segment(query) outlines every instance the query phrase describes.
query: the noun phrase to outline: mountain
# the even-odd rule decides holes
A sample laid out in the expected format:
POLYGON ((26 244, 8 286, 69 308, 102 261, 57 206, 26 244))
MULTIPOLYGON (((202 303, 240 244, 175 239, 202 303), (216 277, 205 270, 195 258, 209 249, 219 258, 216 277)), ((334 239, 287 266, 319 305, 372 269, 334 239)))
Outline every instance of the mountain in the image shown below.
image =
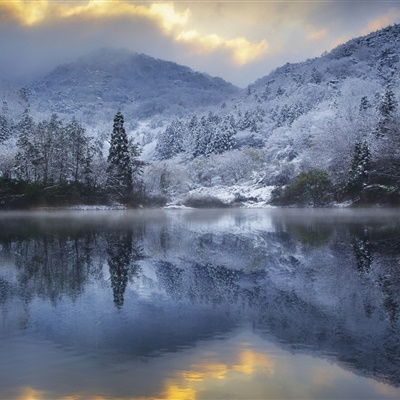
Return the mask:
MULTIPOLYGON (((53 111, 69 118, 74 116, 88 128, 91 135, 98 136, 105 143, 110 134, 113 117, 119 108, 124 115, 126 132, 143 148, 142 157, 148 164, 143 176, 147 195, 175 204, 198 205, 236 204, 268 202, 273 188, 303 188, 296 179, 303 176, 303 186, 308 180, 323 179, 327 199, 343 201, 347 198, 377 202, 390 198, 390 203, 397 204, 400 199, 400 137, 397 132, 400 125, 400 25, 394 25, 362 37, 353 39, 316 58, 280 67, 241 90, 219 78, 213 78, 179 65, 123 50, 103 49, 56 69, 50 74, 28 86, 32 114, 35 120, 48 119, 53 111)), ((303 205, 317 205, 306 187, 304 192, 286 200, 297 204, 300 195, 303 205)), ((7 108, 1 114, 4 128, 21 119, 15 111, 9 120, 7 108)), ((4 152, 9 170, 14 164, 9 147, 13 143, 4 141, 4 152)), ((316 188, 322 182, 314 182, 316 188)), ((13 136, 6 132, 3 137, 13 136)))
MULTIPOLYGON (((394 178, 397 163, 400 157, 393 149, 400 148, 400 140, 395 133, 400 121, 400 113, 397 105, 400 100, 400 25, 394 25, 362 37, 353 39, 320 57, 280 67, 250 85, 234 99, 226 100, 222 107, 210 107, 211 113, 199 113, 206 119, 193 128, 193 121, 187 118, 172 122, 159 137, 162 147, 155 156, 163 159, 171 157, 171 176, 178 175, 173 160, 186 159, 186 170, 197 169, 194 183, 192 172, 188 186, 192 188, 190 194, 212 195, 222 199, 220 187, 226 188, 224 200, 245 197, 249 187, 260 186, 280 186, 293 182, 300 172, 317 168, 326 172, 333 185, 343 187, 355 176, 357 168, 354 163, 357 143, 365 142, 365 155, 369 154, 368 167, 377 175, 371 180, 371 174, 364 171, 365 182, 358 181, 361 186, 371 182, 377 185, 400 186, 394 178), (216 142, 216 138, 223 131, 227 120, 231 121, 234 129, 235 148, 221 154, 208 150, 202 153, 208 157, 205 161, 192 160, 193 148, 198 149, 198 132, 216 142), (384 182, 383 176, 394 177, 384 182), (171 151, 166 147, 169 143, 173 147, 171 151)), ((214 148, 205 144, 204 148, 214 148)))
MULTIPOLYGON (((249 86, 247 92, 240 101, 250 107, 258 104, 267 110, 273 107, 280 108, 285 104, 290 108, 295 104, 303 103, 303 110, 298 110, 297 116, 312 109, 325 100, 340 97, 348 87, 352 86, 354 90, 363 91, 368 95, 369 89, 378 90, 389 86, 395 88, 399 88, 400 78, 398 74, 400 63, 400 25, 394 25, 362 37, 353 39, 324 54, 320 57, 293 64, 288 63, 278 68, 249 86), (358 86, 364 86, 363 90, 358 86)), ((296 115, 292 115, 289 119, 290 124, 296 119, 296 115)))
POLYGON ((127 120, 164 119, 171 115, 181 116, 203 107, 217 104, 239 92, 238 88, 222 79, 194 71, 187 67, 121 49, 104 48, 83 57, 72 63, 60 66, 43 78, 28 85, 29 98, 34 109, 42 114, 52 112, 74 116, 88 125, 97 125, 102 121, 110 121, 117 110, 121 109, 127 120))

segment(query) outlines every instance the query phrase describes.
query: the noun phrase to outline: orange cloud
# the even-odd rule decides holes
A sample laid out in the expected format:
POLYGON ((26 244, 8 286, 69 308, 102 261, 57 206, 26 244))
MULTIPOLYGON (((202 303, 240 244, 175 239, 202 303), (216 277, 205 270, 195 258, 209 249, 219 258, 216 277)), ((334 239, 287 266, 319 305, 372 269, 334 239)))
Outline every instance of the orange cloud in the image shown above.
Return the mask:
POLYGON ((8 1, 0 2, 0 15, 2 15, 1 21, 14 20, 18 21, 21 25, 32 25, 42 21, 48 15, 49 11, 50 5, 48 0, 39 1, 31 0, 33 1, 18 0, 13 1, 8 1))
POLYGON ((232 57, 235 62, 240 65, 244 65, 259 58, 267 52, 269 46, 266 40, 263 40, 257 43, 253 43, 249 41, 244 37, 240 37, 233 39, 226 39, 218 35, 213 34, 202 36, 195 30, 188 31, 182 31, 177 34, 175 38, 175 41, 187 43, 193 46, 193 51, 201 54, 211 52, 220 49, 224 49, 229 51, 232 53, 232 57))
POLYGON ((10 19, 18 21, 21 25, 29 27, 46 23, 48 24, 55 23, 60 20, 65 20, 77 18, 86 18, 92 20, 100 19, 107 20, 122 18, 144 18, 155 23, 162 33, 178 43, 184 43, 190 46, 194 52, 202 54, 222 50, 230 52, 235 63, 239 65, 244 65, 257 59, 266 53, 269 46, 265 39, 258 42, 251 42, 246 37, 227 38, 213 33, 207 34, 200 34, 196 29, 192 28, 191 11, 187 8, 182 11, 177 11, 172 2, 161 2, 134 4, 126 0, 93 0, 83 3, 70 2, 62 3, 46 0, 31 1, 19 0, 14 0, 9 2, 0 2, 0 13, 7 15, 10 19))
POLYGON ((374 19, 370 21, 368 25, 360 34, 365 35, 369 33, 380 29, 396 22, 400 19, 400 13, 399 9, 395 8, 390 8, 387 13, 374 19))
POLYGON ((312 42, 314 42, 322 39, 325 38, 328 33, 328 30, 326 29, 316 30, 312 27, 310 25, 308 34, 306 36, 307 41, 312 42))

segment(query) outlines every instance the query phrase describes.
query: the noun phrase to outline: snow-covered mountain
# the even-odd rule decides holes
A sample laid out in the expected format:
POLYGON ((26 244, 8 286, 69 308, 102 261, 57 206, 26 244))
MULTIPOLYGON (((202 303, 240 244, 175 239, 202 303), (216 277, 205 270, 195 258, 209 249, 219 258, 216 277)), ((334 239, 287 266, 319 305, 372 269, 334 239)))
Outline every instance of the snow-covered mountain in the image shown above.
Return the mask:
POLYGON ((165 119, 172 115, 181 116, 200 108, 219 103, 239 92, 238 88, 222 79, 194 71, 187 67, 121 49, 104 48, 85 56, 72 63, 60 66, 43 78, 28 85, 29 98, 32 104, 32 108, 41 113, 55 112, 64 115, 73 115, 90 126, 98 126, 102 122, 112 121, 116 110, 120 109, 134 128, 135 121, 151 118, 158 121, 165 119))
MULTIPOLYGON (((400 138, 395 133, 400 123, 400 55, 400 25, 394 25, 362 37, 354 39, 317 58, 280 67, 241 90, 219 78, 214 78, 179 65, 123 50, 103 49, 88 55, 70 64, 61 66, 45 77, 28 85, 30 109, 35 120, 46 119, 54 112, 68 119, 74 116, 88 128, 90 134, 106 140, 110 133, 115 112, 120 109, 125 117, 125 127, 129 135, 143 147, 142 159, 149 162, 144 175, 147 194, 177 203, 198 203, 199 198, 215 197, 227 204, 249 200, 258 203, 268 201, 272 188, 293 183, 300 172, 316 169, 324 171, 334 188, 346 188, 358 167, 354 164, 356 147, 366 149, 369 171, 362 170, 363 180, 371 171, 375 173, 372 183, 400 194, 400 182, 395 172, 400 164, 400 138)), ((9 104, 13 121, 4 121, 3 125, 14 126, 19 117, 9 104)), ((7 117, 7 109, 0 116, 7 117)), ((360 187, 369 183, 365 179, 360 187)), ((5 153, 11 154, 7 146, 5 153)))
MULTIPOLYGON (((392 149, 397 146, 393 135, 384 140, 376 133, 384 118, 385 101, 392 97, 394 107, 389 116, 394 127, 400 118, 400 114, 396 104, 400 99, 400 25, 394 25, 360 38, 353 39, 320 57, 293 64, 287 64, 259 79, 234 99, 226 101, 221 108, 209 108, 213 115, 208 119, 212 136, 229 120, 234 122, 236 148, 225 154, 208 154, 208 160, 191 162, 197 170, 201 168, 197 175, 204 178, 198 179, 195 185, 212 187, 213 193, 216 185, 229 186, 242 184, 247 187, 259 183, 266 185, 283 185, 291 181, 301 171, 317 168, 327 171, 334 184, 343 185, 349 178, 348 173, 351 168, 356 143, 363 140, 368 144, 372 159, 376 163, 384 158, 390 140, 392 149)), ((179 123, 173 122, 161 137, 163 145, 161 155, 173 153, 176 159, 182 156, 173 152, 168 152, 164 145, 170 141, 175 149, 182 149, 184 160, 188 158, 187 149, 191 150, 190 146, 182 146, 175 141, 178 136, 185 143, 192 140, 191 129, 193 122, 188 118, 179 123), (180 132, 174 132, 173 126, 180 128, 180 132)), ((245 191, 234 188, 239 195, 245 191)))

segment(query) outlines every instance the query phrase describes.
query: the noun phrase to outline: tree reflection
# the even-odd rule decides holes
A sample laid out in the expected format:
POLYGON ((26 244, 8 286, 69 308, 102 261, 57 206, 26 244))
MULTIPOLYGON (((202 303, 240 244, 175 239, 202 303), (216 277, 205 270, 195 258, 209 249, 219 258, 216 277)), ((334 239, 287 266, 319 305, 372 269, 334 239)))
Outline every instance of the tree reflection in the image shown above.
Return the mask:
POLYGON ((143 254, 140 242, 133 240, 133 234, 131 230, 127 232, 115 232, 107 233, 106 237, 107 243, 107 260, 109 268, 111 284, 113 292, 114 303, 117 308, 121 308, 124 303, 124 295, 129 279, 139 275, 140 271, 140 267, 137 262, 143 258, 143 254))
POLYGON ((15 263, 20 272, 19 277, 19 283, 22 297, 29 301, 29 298, 36 294, 40 297, 49 299, 54 303, 58 301, 64 293, 73 298, 77 298, 83 291, 93 264, 93 250, 94 238, 90 236, 76 237, 46 235, 40 238, 35 238, 14 243, 12 247, 15 258, 15 263))
POLYGON ((43 299, 48 299, 55 305, 65 295, 76 300, 84 291, 87 284, 92 280, 102 280, 103 259, 107 259, 114 298, 114 302, 117 308, 121 308, 124 302, 124 296, 128 281, 139 274, 140 268, 138 263, 143 257, 142 245, 143 241, 142 229, 135 231, 126 226, 117 228, 113 225, 108 226, 90 226, 85 228, 83 224, 61 223, 58 227, 52 220, 42 226, 36 225, 30 220, 25 225, 18 221, 15 225, 11 224, 9 230, 0 230, 0 255, 4 262, 8 260, 16 266, 18 284, 14 285, 0 277, 0 302, 6 301, 12 291, 23 300, 23 303, 28 304, 37 296, 43 299))
MULTIPOLYGON (((108 225, 81 223, 78 228, 60 224, 51 230, 47 226, 39 232, 22 227, 7 235, 0 228, 0 258, 5 272, 0 277, 0 307, 12 309, 13 298, 18 296, 26 308, 28 319, 33 298, 50 299, 56 307, 62 295, 75 299, 87 290, 83 299, 91 304, 105 322, 101 332, 107 345, 118 347, 125 354, 142 354, 194 344, 203 333, 209 337, 244 321, 262 336, 266 333, 282 346, 294 351, 306 351, 331 357, 363 375, 378 377, 400 386, 398 362, 400 355, 400 324, 399 224, 395 221, 391 223, 337 220, 333 222, 311 218, 277 218, 267 230, 261 222, 242 230, 241 221, 230 229, 229 219, 218 226, 195 221, 188 224, 174 216, 173 222, 153 220, 140 224, 140 219, 136 213, 132 220, 122 221, 114 217, 108 225), (134 292, 137 313, 108 313, 104 315, 101 301, 105 298, 110 308, 119 310, 133 303, 130 294, 134 292), (105 285, 105 291, 99 295, 99 304, 94 302, 89 284, 96 284, 96 297, 105 285), (142 272, 140 266, 145 254, 148 258, 142 272), (108 276, 103 267, 109 270, 110 282, 104 283, 108 276), (138 291, 138 276, 143 273, 138 291)), ((82 332, 68 331, 78 343, 85 334, 85 322, 79 321, 82 332)), ((86 333, 91 338, 93 324, 90 320, 86 333)), ((90 311, 78 309, 84 321, 90 311)), ((52 321, 50 316, 48 324, 54 329, 59 320, 52 321)))
POLYGON ((371 267, 373 259, 372 254, 372 248, 371 243, 367 235, 365 233, 361 238, 356 236, 352 245, 353 250, 355 258, 356 267, 359 272, 366 273, 370 272, 371 267))

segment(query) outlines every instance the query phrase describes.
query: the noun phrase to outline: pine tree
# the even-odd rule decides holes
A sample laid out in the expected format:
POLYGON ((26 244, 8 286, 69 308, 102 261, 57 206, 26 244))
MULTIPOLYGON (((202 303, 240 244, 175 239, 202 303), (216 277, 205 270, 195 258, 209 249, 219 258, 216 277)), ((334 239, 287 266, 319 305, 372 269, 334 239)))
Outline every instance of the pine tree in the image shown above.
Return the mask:
POLYGON ((387 89, 384 94, 382 98, 381 102, 378 107, 378 111, 379 117, 377 129, 377 137, 386 137, 394 127, 394 114, 397 108, 398 103, 392 90, 387 89))
POLYGON ((368 144, 365 140, 360 140, 356 142, 354 150, 354 154, 351 168, 349 172, 348 188, 350 192, 355 193, 359 192, 368 181, 371 165, 371 153, 368 144))
POLYGON ((106 189, 113 198, 119 200, 127 200, 132 191, 132 163, 128 141, 124 126, 124 118, 120 111, 118 111, 114 119, 113 130, 111 138, 109 153, 107 160, 107 174, 106 189))
POLYGON ((185 127, 182 121, 178 120, 174 120, 166 129, 160 136, 156 148, 156 152, 160 159, 168 159, 173 157, 183 151, 183 142, 185 134, 185 127))
POLYGON ((206 150, 206 155, 213 154, 220 154, 226 151, 233 149, 235 145, 235 141, 233 136, 236 132, 234 126, 232 126, 230 118, 227 117, 219 123, 213 127, 212 134, 206 150))
POLYGON ((24 110, 21 120, 17 125, 18 138, 16 143, 18 149, 15 160, 15 170, 18 178, 28 181, 32 180, 36 180, 34 176, 35 175, 34 171, 36 163, 38 159, 37 148, 36 150, 34 136, 36 127, 30 113, 29 105, 24 110))
POLYGON ((10 138, 11 134, 11 124, 8 118, 9 111, 8 107, 7 102, 3 102, 2 112, 0 116, 0 143, 4 142, 5 141, 10 138))
POLYGON ((5 141, 9 138, 10 134, 8 122, 5 116, 1 115, 0 116, 0 143, 1 143, 5 141))
POLYGON ((198 125, 194 132, 194 141, 193 156, 196 157, 207 154, 207 148, 212 132, 210 125, 206 117, 202 116, 198 125))

